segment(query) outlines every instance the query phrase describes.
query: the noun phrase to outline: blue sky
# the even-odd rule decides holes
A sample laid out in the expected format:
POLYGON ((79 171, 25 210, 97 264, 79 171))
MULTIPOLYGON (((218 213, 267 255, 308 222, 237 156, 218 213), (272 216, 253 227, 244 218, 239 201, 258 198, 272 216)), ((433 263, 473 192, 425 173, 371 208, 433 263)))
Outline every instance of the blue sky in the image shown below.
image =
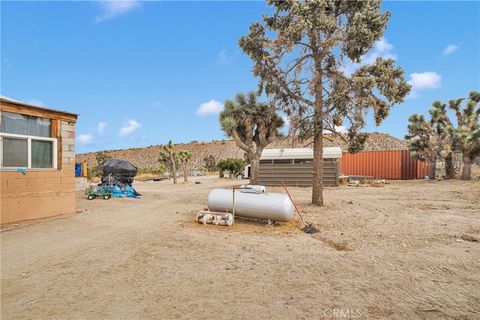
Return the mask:
MULTIPOLYGON (((145 146, 164 143, 171 139, 175 142, 206 141, 225 138, 218 125, 217 114, 224 101, 240 91, 256 90, 258 81, 251 74, 252 63, 237 46, 237 39, 247 32, 249 24, 260 19, 261 14, 269 10, 263 2, 139 2, 132 0, 121 2, 83 1, 45 2, 1 1, 1 94, 12 98, 81 114, 77 126, 77 152, 145 146)), ((408 116, 413 113, 425 113, 430 107, 433 100, 444 100, 466 96, 470 90, 480 90, 480 2, 398 2, 388 1, 383 4, 383 9, 391 11, 392 15, 383 39, 364 60, 378 56, 395 57, 415 89, 404 103, 393 108, 389 118, 379 127, 375 127, 370 119, 366 131, 386 132, 401 138, 405 135, 408 116)))

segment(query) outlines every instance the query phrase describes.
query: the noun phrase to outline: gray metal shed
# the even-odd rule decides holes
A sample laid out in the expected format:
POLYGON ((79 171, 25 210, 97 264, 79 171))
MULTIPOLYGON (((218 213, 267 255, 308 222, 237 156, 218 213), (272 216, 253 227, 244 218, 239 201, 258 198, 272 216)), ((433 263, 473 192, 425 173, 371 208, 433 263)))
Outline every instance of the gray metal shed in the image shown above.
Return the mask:
MULTIPOLYGON (((282 180, 288 185, 293 186, 312 186, 313 168, 313 150, 310 148, 290 148, 286 149, 265 149, 260 159, 259 174, 259 183, 262 185, 267 185, 271 186, 280 185, 282 180)), ((340 159, 342 155, 342 150, 338 147, 324 148, 323 184, 326 186, 338 186, 340 159)))

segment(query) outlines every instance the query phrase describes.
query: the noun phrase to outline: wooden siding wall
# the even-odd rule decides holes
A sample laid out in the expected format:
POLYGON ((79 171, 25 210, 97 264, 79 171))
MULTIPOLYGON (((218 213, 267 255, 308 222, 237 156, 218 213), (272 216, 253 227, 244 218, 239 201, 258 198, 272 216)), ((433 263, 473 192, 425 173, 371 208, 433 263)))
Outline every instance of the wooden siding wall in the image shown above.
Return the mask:
POLYGON ((340 163, 340 172, 345 175, 369 176, 378 179, 394 179, 396 180, 421 179, 428 174, 428 164, 411 158, 408 150, 391 150, 389 151, 366 151, 353 154, 346 152, 343 153, 340 163))
MULTIPOLYGON (((313 168, 313 161, 302 163, 265 163, 268 161, 261 161, 259 172, 259 182, 261 185, 274 186, 281 185, 282 180, 289 186, 306 186, 304 187, 312 186, 313 168)), ((338 186, 339 170, 339 163, 337 159, 324 159, 323 182, 325 186, 338 186)))

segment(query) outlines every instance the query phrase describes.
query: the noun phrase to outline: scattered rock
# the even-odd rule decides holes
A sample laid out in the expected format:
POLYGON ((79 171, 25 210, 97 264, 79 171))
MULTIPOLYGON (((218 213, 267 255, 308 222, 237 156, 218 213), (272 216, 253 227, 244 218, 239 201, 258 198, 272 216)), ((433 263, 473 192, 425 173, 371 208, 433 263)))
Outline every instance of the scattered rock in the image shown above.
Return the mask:
POLYGON ((480 242, 480 237, 467 234, 463 234, 460 238, 466 241, 473 242, 480 242))
POLYGON ((306 224, 302 230, 307 233, 312 234, 320 232, 320 230, 312 223, 308 223, 307 226, 306 224))

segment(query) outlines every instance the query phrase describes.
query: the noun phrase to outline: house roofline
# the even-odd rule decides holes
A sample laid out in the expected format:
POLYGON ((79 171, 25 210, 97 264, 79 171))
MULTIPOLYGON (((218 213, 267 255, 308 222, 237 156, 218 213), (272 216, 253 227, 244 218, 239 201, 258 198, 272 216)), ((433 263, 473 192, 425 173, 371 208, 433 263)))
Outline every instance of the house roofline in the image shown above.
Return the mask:
POLYGON ((43 107, 28 103, 27 103, 9 98, 4 96, 0 96, 0 102, 2 102, 2 104, 0 104, 0 110, 3 110, 3 103, 8 103, 23 107, 32 108, 30 109, 35 109, 40 112, 46 112, 55 114, 63 116, 67 118, 74 118, 75 120, 78 118, 78 114, 59 110, 48 108, 43 107))

